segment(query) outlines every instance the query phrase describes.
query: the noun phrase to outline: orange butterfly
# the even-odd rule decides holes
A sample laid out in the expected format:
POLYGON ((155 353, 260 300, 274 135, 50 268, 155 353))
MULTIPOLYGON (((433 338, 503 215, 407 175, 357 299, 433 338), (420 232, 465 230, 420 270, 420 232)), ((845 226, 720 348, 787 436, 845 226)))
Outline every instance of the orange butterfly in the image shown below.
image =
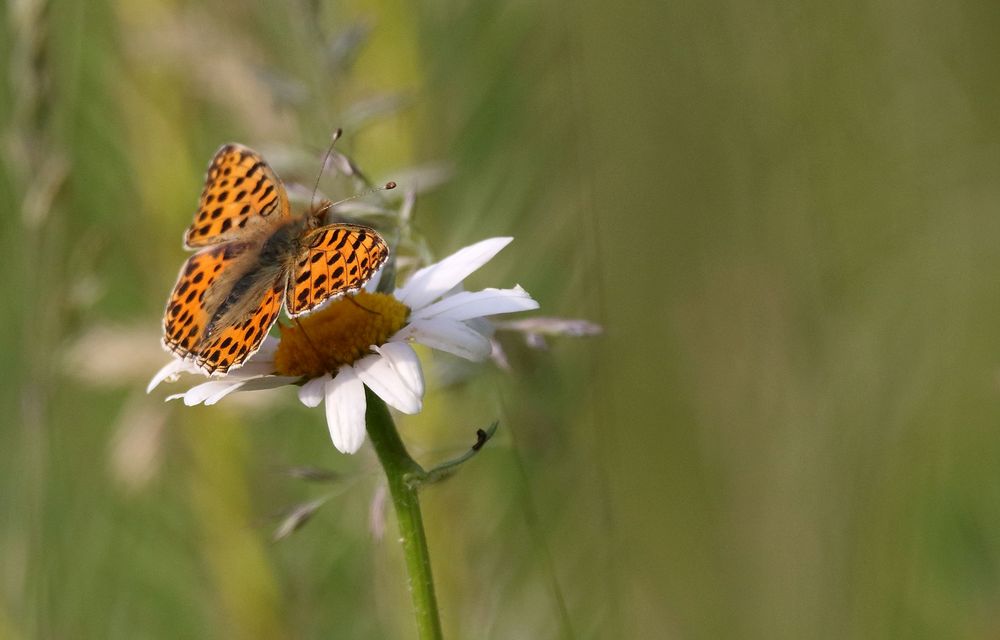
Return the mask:
POLYGON ((371 228, 349 224, 324 225, 323 216, 330 203, 316 206, 302 216, 292 216, 285 188, 278 177, 257 152, 236 143, 220 147, 210 164, 195 220, 185 233, 184 248, 199 250, 186 261, 166 305, 163 346, 183 358, 192 360, 208 374, 223 373, 244 363, 259 347, 278 316, 283 302, 290 317, 308 313, 332 298, 358 291, 386 261, 390 250, 381 236, 371 228))

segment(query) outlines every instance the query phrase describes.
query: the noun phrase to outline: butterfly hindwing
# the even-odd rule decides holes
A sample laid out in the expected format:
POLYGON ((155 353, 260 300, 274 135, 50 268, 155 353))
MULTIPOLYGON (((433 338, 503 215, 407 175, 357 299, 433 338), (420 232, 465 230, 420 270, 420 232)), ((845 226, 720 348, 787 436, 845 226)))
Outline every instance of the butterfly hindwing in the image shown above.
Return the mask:
POLYGON ((218 150, 209 166, 204 187, 194 221, 185 234, 185 247, 192 248, 216 244, 241 237, 270 218, 283 218, 291 214, 285 189, 279 178, 259 154, 247 147, 231 142, 218 150))
POLYGON ((281 307, 285 284, 284 275, 280 274, 264 291, 257 300, 247 300, 249 310, 240 321, 230 325, 213 327, 210 335, 197 348, 195 363, 210 374, 227 372, 232 368, 241 365, 258 350, 265 337, 278 317, 281 307))
POLYGON ((308 248, 300 254, 290 275, 285 300, 288 313, 293 317, 315 309, 329 299, 360 289, 384 263, 389 254, 388 245, 376 231, 363 225, 335 224, 314 230, 305 239, 303 244, 308 248))

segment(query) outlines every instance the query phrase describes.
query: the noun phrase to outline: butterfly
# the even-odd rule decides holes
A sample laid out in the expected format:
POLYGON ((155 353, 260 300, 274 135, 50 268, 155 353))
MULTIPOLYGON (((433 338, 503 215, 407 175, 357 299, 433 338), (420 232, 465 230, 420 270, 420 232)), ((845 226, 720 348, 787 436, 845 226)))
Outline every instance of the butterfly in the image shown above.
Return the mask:
POLYGON ((292 216, 285 187, 272 169, 257 152, 234 142, 220 147, 210 163, 195 219, 184 235, 184 248, 197 251, 183 264, 165 309, 163 346, 182 358, 190 360, 208 374, 224 373, 243 364, 258 349, 284 307, 291 318, 313 311, 331 299, 358 291, 385 262, 389 254, 388 245, 374 229, 354 224, 323 224, 328 203, 313 207, 302 216, 292 216))

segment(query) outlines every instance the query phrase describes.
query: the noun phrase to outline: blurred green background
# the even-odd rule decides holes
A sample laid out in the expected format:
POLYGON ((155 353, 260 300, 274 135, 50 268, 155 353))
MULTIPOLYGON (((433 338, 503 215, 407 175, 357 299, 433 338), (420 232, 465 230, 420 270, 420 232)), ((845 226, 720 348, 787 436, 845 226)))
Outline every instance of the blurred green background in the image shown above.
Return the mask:
POLYGON ((592 319, 606 326, 601 338, 552 340, 546 353, 507 340, 512 373, 485 365, 474 378, 429 394, 424 413, 399 425, 417 459, 430 464, 468 448, 476 428, 500 419, 498 437, 454 479, 424 491, 425 516, 446 634, 452 638, 996 638, 1000 632, 1000 288, 1000 81, 1000 5, 990 1, 752 2, 533 3, 358 1, 7 0, 0 15, 0 180, 3 313, 0 445, 0 638, 408 638, 415 631, 391 515, 381 538, 368 523, 381 474, 370 448, 348 458, 331 447, 321 412, 302 407, 289 389, 234 398, 205 409, 161 402, 182 384, 145 395, 145 382, 166 360, 158 345, 160 313, 184 254, 179 240, 194 211, 205 167, 217 146, 232 139, 262 150, 287 180, 309 184, 333 128, 345 127, 344 150, 376 179, 450 172, 450 180, 418 198, 414 226, 438 256, 490 235, 514 235, 518 240, 471 280, 472 286, 525 286, 551 315, 592 319), (284 508, 334 492, 310 523, 285 541, 270 542, 284 508), (283 469, 305 465, 335 470, 341 479, 326 487, 290 477, 283 469))

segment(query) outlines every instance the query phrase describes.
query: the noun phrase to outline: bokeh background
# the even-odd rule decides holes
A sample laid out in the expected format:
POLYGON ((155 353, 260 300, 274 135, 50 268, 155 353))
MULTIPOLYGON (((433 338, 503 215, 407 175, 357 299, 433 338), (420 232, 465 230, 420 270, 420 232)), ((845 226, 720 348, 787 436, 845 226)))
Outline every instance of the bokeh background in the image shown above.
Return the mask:
POLYGON ((331 448, 321 413, 300 406, 289 389, 234 398, 205 409, 162 403, 170 389, 143 390, 165 357, 158 347, 159 315, 184 253, 179 246, 212 152, 229 139, 261 149, 289 182, 310 183, 334 127, 346 129, 341 148, 375 179, 421 180, 413 227, 438 257, 488 235, 514 235, 518 239, 470 282, 475 286, 523 284, 550 315, 599 321, 602 337, 549 339, 547 352, 506 337, 511 373, 487 364, 461 380, 441 357, 427 361, 438 382, 421 415, 399 423, 417 459, 429 464, 467 449, 477 428, 499 418, 500 433, 457 477, 424 491, 425 515, 446 633, 452 638, 993 638, 1000 634, 1000 183, 1000 7, 990 0, 827 2, 579 2, 360 1, 6 0, 0 16, 0 198, 3 203, 0 338, 0 638, 408 638, 414 628, 391 514, 378 535, 379 469, 369 447, 349 458, 331 448), (280 543, 271 537, 289 506, 327 498, 310 523, 280 543), (332 483, 304 482, 286 470, 306 466, 334 471, 332 483))

